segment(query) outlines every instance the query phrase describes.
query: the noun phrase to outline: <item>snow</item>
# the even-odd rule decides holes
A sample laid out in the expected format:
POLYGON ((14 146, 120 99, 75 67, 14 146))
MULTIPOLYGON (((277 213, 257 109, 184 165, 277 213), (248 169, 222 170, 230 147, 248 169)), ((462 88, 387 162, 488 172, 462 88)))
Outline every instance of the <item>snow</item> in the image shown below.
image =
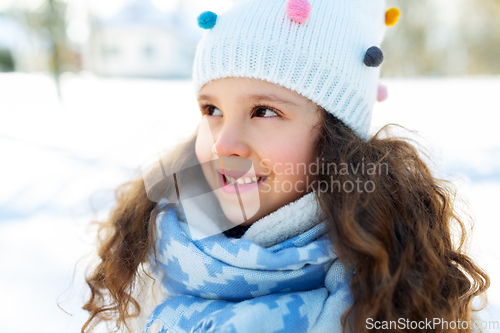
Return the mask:
MULTIPOLYGON (((57 333, 78 332, 87 315, 81 308, 86 291, 82 272, 94 254, 94 227, 88 222, 105 216, 113 202, 113 191, 116 186, 140 174, 140 166, 160 151, 171 148, 195 131, 199 115, 190 80, 168 81, 112 79, 97 78, 87 74, 65 75, 62 79, 62 101, 58 100, 54 83, 45 75, 11 73, 0 75, 0 89, 2 96, 0 119, 0 149, 2 161, 0 176, 0 293, 0 333, 21 333, 33 331, 57 333)), ((491 275, 492 283, 489 294, 490 307, 481 313, 483 320, 500 320, 500 250, 496 243, 500 229, 496 206, 500 191, 500 138, 498 128, 500 77, 432 79, 397 79, 385 80, 390 96, 387 102, 377 104, 374 112, 373 129, 388 123, 398 123, 419 133, 406 134, 419 141, 429 154, 433 167, 439 175, 455 183, 475 219, 475 227, 471 245, 472 256, 491 275)))

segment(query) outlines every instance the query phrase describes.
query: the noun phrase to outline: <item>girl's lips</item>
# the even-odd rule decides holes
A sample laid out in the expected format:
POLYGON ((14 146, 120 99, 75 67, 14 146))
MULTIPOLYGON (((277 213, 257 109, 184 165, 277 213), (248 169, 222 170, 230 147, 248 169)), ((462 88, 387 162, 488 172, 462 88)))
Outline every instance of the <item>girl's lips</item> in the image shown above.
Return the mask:
POLYGON ((264 177, 267 175, 262 175, 251 172, 250 171, 252 170, 249 170, 243 171, 231 169, 233 170, 227 170, 219 168, 216 168, 215 171, 220 174, 230 177, 238 179, 241 178, 245 178, 249 177, 250 178, 256 177, 259 178, 264 177))
POLYGON ((239 194, 240 193, 247 192, 257 187, 267 179, 267 177, 262 177, 262 179, 257 182, 255 182, 247 184, 228 184, 226 183, 223 175, 217 172, 220 186, 223 191, 224 192, 228 194, 236 194, 238 189, 239 194), (237 185, 237 189, 236 191, 236 187, 237 185))

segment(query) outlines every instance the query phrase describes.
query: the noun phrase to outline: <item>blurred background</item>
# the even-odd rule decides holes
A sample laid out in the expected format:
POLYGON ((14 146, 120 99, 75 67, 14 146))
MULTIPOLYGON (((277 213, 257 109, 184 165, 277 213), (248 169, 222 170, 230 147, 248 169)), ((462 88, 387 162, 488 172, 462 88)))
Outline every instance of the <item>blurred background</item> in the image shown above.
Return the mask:
MULTIPOLYGON (((115 187, 141 173, 140 166, 163 150, 171 148, 194 132, 200 117, 190 78, 195 47, 203 32, 196 24, 196 17, 206 9, 222 14, 232 3, 228 0, 0 0, 0 212, 0 333, 47 332, 79 332, 87 314, 81 308, 85 298, 84 269, 95 255, 95 229, 89 221, 105 218, 113 204, 115 187)), ((402 133, 417 141, 427 153, 433 170, 456 185, 462 202, 459 207, 472 215, 475 225, 470 244, 471 256, 491 275, 490 304, 481 314, 482 319, 500 322, 500 251, 497 245, 500 223, 496 207, 500 198, 500 137, 497 124, 500 119, 500 0, 387 0, 388 8, 396 5, 402 12, 399 24, 388 28, 383 48, 385 56, 382 82, 389 88, 389 99, 375 106, 372 133, 388 122, 400 124, 413 131, 402 133)))

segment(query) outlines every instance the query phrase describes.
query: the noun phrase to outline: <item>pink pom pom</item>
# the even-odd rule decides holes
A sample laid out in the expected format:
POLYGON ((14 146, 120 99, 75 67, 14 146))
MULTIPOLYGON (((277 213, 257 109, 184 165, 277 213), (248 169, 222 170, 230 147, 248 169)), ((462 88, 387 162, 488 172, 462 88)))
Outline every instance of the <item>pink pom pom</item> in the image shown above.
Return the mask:
POLYGON ((388 97, 388 91, 386 86, 382 84, 379 84, 378 91, 377 101, 380 102, 381 102, 385 101, 388 97))
POLYGON ((288 14, 291 19, 295 21, 300 23, 304 23, 307 19, 308 18, 311 11, 311 5, 308 0, 289 0, 286 5, 287 14, 288 14))

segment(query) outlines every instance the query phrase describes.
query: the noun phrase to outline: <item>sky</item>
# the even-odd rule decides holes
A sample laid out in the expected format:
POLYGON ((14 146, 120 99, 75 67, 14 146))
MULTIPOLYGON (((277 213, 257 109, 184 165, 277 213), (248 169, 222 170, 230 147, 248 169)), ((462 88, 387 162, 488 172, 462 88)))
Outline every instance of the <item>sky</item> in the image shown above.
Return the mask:
MULTIPOLYGON (((121 7, 130 0, 108 0, 104 1, 100 0, 58 0, 67 3, 71 6, 86 7, 90 9, 95 13, 99 15, 107 16, 117 12, 121 7)), ((10 9, 15 7, 31 11, 40 8, 46 0, 0 0, 0 11, 10 9)), ((215 12, 220 12, 225 10, 231 5, 231 0, 213 0, 209 1, 203 0, 191 0, 194 8, 200 8, 204 10, 211 10, 215 12)), ((152 0, 153 3, 159 8, 166 11, 171 10, 175 7, 180 0, 152 0)))
MULTIPOLYGON (((88 13, 104 18, 113 16, 131 0, 59 0, 68 4, 67 12, 68 20, 67 33, 70 40, 75 43, 85 43, 89 35, 88 13)), ((189 7, 193 9, 193 13, 196 14, 208 10, 218 13, 221 13, 230 7, 232 0, 188 0, 193 4, 189 7)), ((40 9, 47 0, 0 0, 0 12, 12 9, 19 9, 25 11, 36 11, 40 9)), ((161 10, 168 11, 173 11, 181 0, 151 0, 153 4, 161 10)))

